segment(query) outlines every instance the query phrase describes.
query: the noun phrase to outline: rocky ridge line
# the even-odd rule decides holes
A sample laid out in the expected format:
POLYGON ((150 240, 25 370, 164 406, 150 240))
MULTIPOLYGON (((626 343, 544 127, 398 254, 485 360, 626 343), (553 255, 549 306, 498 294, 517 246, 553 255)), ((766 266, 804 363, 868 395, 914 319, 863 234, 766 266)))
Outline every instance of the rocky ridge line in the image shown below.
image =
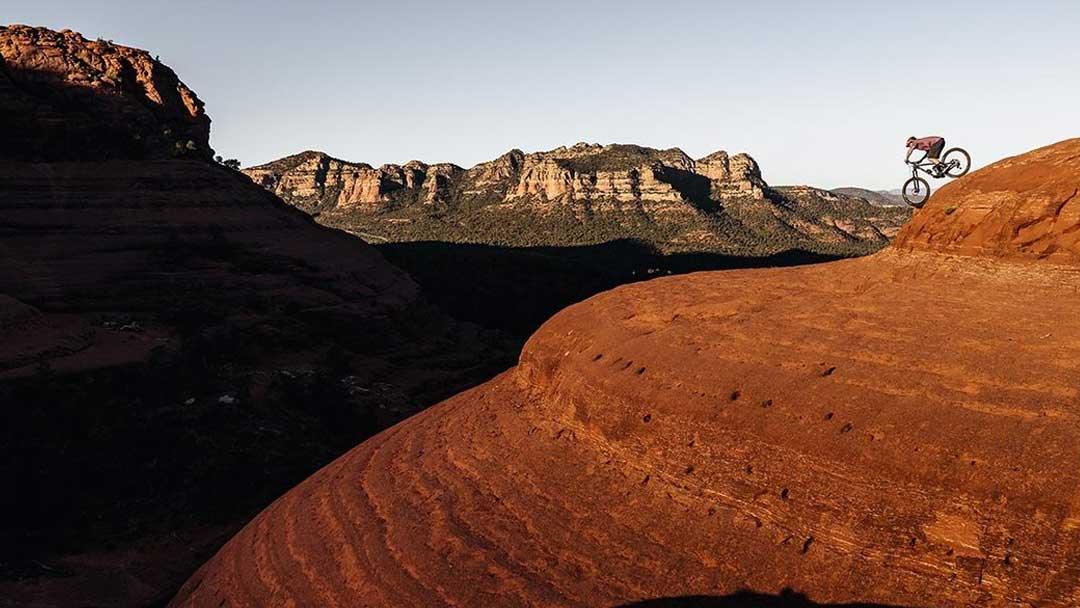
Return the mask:
POLYGON ((449 163, 430 165, 414 160, 403 165, 387 164, 376 169, 365 163, 349 163, 312 150, 243 171, 257 183, 307 209, 332 210, 358 209, 375 212, 398 197, 415 199, 425 204, 447 202, 456 185, 467 195, 486 194, 509 179, 498 199, 503 203, 523 199, 583 201, 593 200, 687 202, 711 191, 719 196, 740 195, 763 199, 765 187, 758 164, 746 154, 731 156, 721 150, 695 162, 678 149, 656 151, 638 146, 584 144, 527 154, 514 150, 493 161, 482 163, 468 170, 449 163))

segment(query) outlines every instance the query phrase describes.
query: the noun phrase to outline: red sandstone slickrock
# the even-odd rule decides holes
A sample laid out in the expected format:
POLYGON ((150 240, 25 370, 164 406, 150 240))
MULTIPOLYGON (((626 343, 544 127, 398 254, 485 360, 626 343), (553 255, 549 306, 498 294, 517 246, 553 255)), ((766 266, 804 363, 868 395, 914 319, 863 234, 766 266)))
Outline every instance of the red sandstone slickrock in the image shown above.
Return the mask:
POLYGON ((1077 247, 1080 140, 1071 140, 990 166, 941 189, 888 251, 866 258, 800 268, 701 273, 620 287, 562 311, 531 337, 516 368, 374 437, 296 487, 256 518, 192 578, 172 603, 176 606, 297 604, 348 605, 600 606, 668 596, 723 596, 744 589, 770 594, 789 587, 817 602, 870 602, 906 606, 1080 606, 1080 309, 1077 247))

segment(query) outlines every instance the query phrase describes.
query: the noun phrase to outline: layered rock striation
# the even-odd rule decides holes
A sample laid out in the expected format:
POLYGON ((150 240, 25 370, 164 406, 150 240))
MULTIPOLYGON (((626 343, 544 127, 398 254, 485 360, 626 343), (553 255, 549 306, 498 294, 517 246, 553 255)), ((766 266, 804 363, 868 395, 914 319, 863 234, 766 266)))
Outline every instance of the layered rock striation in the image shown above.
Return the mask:
POLYGON ((1080 603, 1080 477, 1074 464, 1080 456, 1080 310, 1076 261, 1069 247, 1079 222, 1067 204, 1074 142, 1067 142, 978 171, 941 191, 890 249, 875 256, 807 267, 692 274, 620 287, 568 308, 543 326, 529 341, 516 368, 370 439, 294 489, 257 517, 183 587, 172 606, 290 604, 377 605, 598 606, 684 596, 719 601, 745 590, 768 595, 791 589, 816 603, 871 603, 894 606, 1074 606, 1080 603), (1007 230, 979 230, 990 217, 1000 226, 1041 226, 1040 253, 1054 241, 1057 253, 1037 259, 1007 230), (951 200, 970 217, 955 220, 941 207, 951 200))

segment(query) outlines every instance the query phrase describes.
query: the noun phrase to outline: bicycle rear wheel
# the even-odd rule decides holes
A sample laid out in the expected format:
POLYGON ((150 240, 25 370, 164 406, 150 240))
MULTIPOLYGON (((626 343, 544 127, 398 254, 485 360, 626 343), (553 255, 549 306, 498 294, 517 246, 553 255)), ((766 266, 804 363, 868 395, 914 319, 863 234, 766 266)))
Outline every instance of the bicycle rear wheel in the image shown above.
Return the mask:
POLYGON ((902 198, 911 206, 917 208, 922 208, 930 197, 931 191, 929 183, 924 179, 920 177, 913 177, 904 184, 902 191, 902 198))
POLYGON ((961 148, 952 148, 945 152, 942 158, 942 162, 946 168, 946 175, 953 178, 961 177, 969 173, 971 162, 970 156, 967 151, 961 148), (955 166, 952 161, 956 161, 955 166))

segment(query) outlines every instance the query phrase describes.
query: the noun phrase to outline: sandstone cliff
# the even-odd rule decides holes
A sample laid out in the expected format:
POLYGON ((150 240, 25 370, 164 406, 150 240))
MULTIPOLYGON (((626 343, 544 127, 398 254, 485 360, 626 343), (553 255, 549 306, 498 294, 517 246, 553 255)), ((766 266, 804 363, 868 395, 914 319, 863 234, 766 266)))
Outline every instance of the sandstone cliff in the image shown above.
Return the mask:
POLYGON ((367 164, 346 162, 316 151, 309 151, 244 171, 256 183, 286 199, 292 204, 308 212, 319 212, 328 210, 370 212, 391 206, 396 197, 407 197, 412 202, 428 205, 445 201, 448 197, 452 180, 465 170, 451 164, 428 165, 417 160, 401 165, 388 164, 376 169, 367 164))
POLYGON ((879 210, 861 199, 807 189, 799 201, 788 199, 783 190, 768 187, 757 164, 749 155, 717 152, 695 161, 678 149, 658 150, 634 145, 583 144, 526 154, 517 149, 466 171, 453 165, 426 165, 414 161, 403 166, 387 165, 377 170, 368 165, 347 163, 313 151, 244 170, 255 181, 308 212, 318 214, 320 222, 386 241, 436 240, 514 246, 572 246, 621 239, 636 239, 664 250, 763 255, 790 248, 843 254, 864 253, 884 246, 909 215, 906 209, 879 210))
POLYGON ((975 172, 938 193, 893 248, 876 256, 799 268, 692 274, 620 287, 567 309, 545 324, 529 341, 516 368, 376 436, 304 482, 256 518, 184 587, 173 606, 295 604, 350 605, 608 606, 672 596, 723 598, 743 589, 768 594, 790 587, 815 602, 873 602, 894 606, 1080 606, 1080 426, 1080 367, 1080 309, 1074 240, 1080 221, 1071 211, 1076 142, 1067 142, 975 172))
POLYGON ((687 203, 707 195, 711 186, 718 197, 740 195, 763 198, 765 185, 756 162, 745 153, 731 157, 720 151, 696 162, 677 149, 660 151, 631 145, 580 144, 529 154, 514 150, 494 161, 481 164, 467 171, 451 164, 429 166, 418 161, 375 169, 366 164, 349 163, 312 150, 243 171, 254 181, 296 205, 309 209, 346 210, 359 205, 371 213, 390 206, 398 196, 428 203, 449 197, 452 186, 461 185, 464 195, 483 196, 504 188, 497 198, 502 202, 534 198, 543 201, 646 201, 687 203), (428 179, 429 173, 442 180, 428 179))
POLYGON ((56 32, 42 28, 14 25, 0 27, 0 131, 4 136, 0 151, 0 159, 81 160, 193 157, 210 158, 213 152, 209 145, 210 120, 197 96, 168 68, 145 51, 117 45, 107 41, 91 41, 72 31, 56 32))
POLYGON ((697 172, 709 179, 713 197, 721 199, 732 196, 747 196, 758 199, 764 199, 767 186, 762 178, 760 169, 755 160, 746 154, 738 154, 730 158, 724 150, 712 154, 698 161, 696 166, 697 172))

